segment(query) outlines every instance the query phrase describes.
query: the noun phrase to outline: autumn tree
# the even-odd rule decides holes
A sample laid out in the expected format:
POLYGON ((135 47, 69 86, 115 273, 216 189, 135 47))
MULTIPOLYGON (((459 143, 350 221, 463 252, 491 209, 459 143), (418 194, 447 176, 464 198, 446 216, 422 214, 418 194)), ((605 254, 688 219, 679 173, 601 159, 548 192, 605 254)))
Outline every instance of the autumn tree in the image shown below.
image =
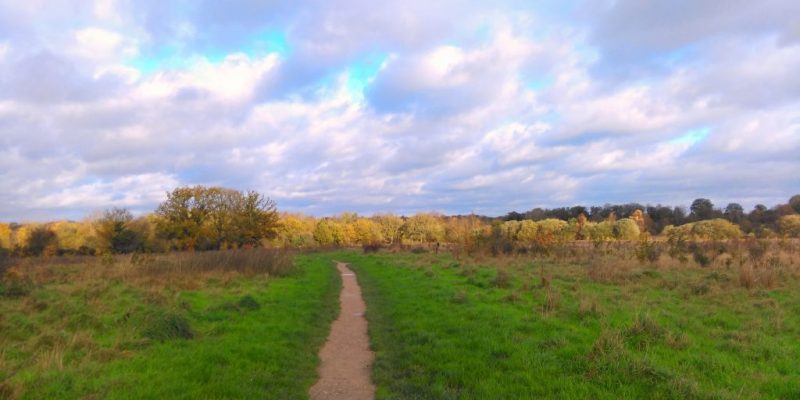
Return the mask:
POLYGON ((338 227, 336 222, 328 218, 322 218, 316 225, 313 235, 314 239, 319 245, 326 246, 336 244, 336 240, 339 235, 337 233, 338 227))
POLYGON ((285 213, 280 216, 280 225, 278 229, 277 238, 281 245, 288 246, 302 247, 314 244, 314 239, 313 235, 316 225, 314 218, 299 214, 291 214, 285 213))
POLYGON ((385 244, 392 245, 400 242, 401 236, 401 228, 403 224, 402 218, 392 214, 381 214, 375 216, 372 218, 379 227, 381 236, 385 244))
POLYGON ((414 243, 431 243, 444 240, 444 228, 440 222, 439 218, 433 214, 425 213, 419 213, 406 220, 402 228, 402 237, 414 243))
POLYGON ((259 246, 262 239, 274 237, 277 233, 279 218, 274 201, 254 191, 243 192, 217 187, 194 186, 178 188, 167 194, 167 198, 156 210, 158 229, 165 237, 173 241, 175 247, 186 249, 219 249, 225 246, 237 247, 246 246, 259 246))
POLYGON ((800 237, 800 214, 794 214, 792 215, 787 215, 780 218, 779 223, 779 228, 782 234, 789 237, 800 237))
POLYGON ((12 232, 10 224, 0 223, 0 248, 11 249, 12 247, 12 232))
POLYGON ((639 232, 646 232, 645 216, 641 209, 638 209, 633 212, 629 218, 636 223, 637 226, 639 230, 639 232))
POLYGON ((31 255, 37 256, 42 255, 56 255, 58 248, 58 240, 56 235, 48 226, 40 225, 42 226, 37 226, 30 230, 30 233, 26 239, 25 252, 31 255))
POLYGON ((358 218, 353 224, 356 242, 363 245, 368 244, 380 244, 383 240, 381 228, 378 224, 369 219, 363 218, 358 218))
POLYGON ((129 224, 133 221, 133 215, 126 209, 116 207, 105 211, 102 218, 98 220, 96 229, 100 248, 98 250, 114 253, 128 253, 142 249, 143 239, 137 232, 130 228, 129 224))

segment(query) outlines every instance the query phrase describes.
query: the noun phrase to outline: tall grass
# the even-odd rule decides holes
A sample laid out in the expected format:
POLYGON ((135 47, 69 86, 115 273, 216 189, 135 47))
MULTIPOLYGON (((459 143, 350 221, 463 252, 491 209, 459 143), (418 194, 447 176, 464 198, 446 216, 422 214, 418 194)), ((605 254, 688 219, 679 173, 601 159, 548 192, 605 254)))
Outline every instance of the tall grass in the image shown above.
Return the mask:
POLYGON ((24 283, 17 295, 0 295, 0 399, 151 398, 303 398, 315 378, 318 348, 327 336, 329 322, 335 317, 340 281, 328 258, 297 256, 282 251, 255 249, 212 252, 102 256, 78 256, 17 259, 11 269, 14 281, 24 283))
POLYGON ((86 256, 76 255, 53 257, 36 257, 17 259, 12 267, 6 269, 5 278, 0 281, 7 295, 21 291, 19 282, 31 282, 36 285, 58 282, 63 283, 74 282, 78 283, 101 280, 112 280, 135 284, 144 283, 149 285, 164 286, 176 285, 182 288, 191 288, 194 282, 213 276, 227 277, 244 276, 288 276, 295 270, 292 258, 293 254, 285 250, 265 249, 247 249, 245 250, 227 250, 200 252, 177 252, 162 254, 146 254, 86 256), (9 273, 13 273, 13 279, 9 278, 9 273))

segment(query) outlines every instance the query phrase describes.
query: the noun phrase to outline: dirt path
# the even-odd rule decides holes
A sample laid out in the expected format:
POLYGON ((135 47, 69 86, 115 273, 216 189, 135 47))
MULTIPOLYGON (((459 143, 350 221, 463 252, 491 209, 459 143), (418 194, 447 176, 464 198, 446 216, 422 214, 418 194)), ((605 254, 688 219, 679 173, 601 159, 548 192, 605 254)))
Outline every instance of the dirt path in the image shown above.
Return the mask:
POLYGON ((371 365, 375 355, 370 351, 367 330, 367 322, 364 316, 366 309, 355 274, 343 263, 337 262, 337 267, 342 276, 343 286, 340 296, 340 315, 333 324, 328 338, 320 353, 321 365, 319 370, 320 378, 309 393, 312 400, 370 400, 374 398, 375 388, 371 381, 371 365))

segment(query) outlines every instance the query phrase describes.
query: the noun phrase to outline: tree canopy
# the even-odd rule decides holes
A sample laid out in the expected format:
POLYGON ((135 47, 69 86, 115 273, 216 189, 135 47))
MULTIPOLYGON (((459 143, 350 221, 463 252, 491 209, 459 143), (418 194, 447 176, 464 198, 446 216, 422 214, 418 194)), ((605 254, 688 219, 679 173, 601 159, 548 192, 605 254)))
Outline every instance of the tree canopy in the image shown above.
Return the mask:
POLYGON ((271 200, 254 191, 242 192, 227 188, 195 186, 178 188, 167 194, 167 198, 156 210, 158 230, 167 238, 173 241, 173 247, 183 249, 218 249, 226 247, 259 246, 262 239, 274 237, 277 233, 278 222, 279 218, 275 203, 271 200))

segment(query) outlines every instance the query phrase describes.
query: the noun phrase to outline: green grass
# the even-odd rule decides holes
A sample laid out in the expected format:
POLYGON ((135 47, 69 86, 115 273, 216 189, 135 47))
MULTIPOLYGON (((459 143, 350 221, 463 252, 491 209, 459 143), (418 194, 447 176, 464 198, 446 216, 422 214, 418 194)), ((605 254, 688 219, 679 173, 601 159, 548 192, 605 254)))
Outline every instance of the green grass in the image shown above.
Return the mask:
POLYGON ((0 398, 47 399, 99 398, 108 399, 173 398, 232 399, 254 398, 293 399, 306 398, 308 389, 316 379, 317 353, 328 332, 330 323, 337 313, 340 279, 328 258, 316 256, 297 256, 297 272, 279 278, 233 274, 210 274, 188 280, 182 285, 159 285, 149 281, 129 282, 124 279, 79 279, 73 267, 55 268, 53 282, 38 285, 26 296, 14 298, 0 297, 0 398))
POLYGON ((368 309, 369 332, 376 357, 373 374, 379 399, 527 399, 531 398, 614 399, 624 398, 727 399, 753 398, 800 399, 800 283, 787 277, 777 288, 747 290, 738 285, 733 270, 689 267, 672 269, 634 269, 615 272, 617 278, 605 281, 589 278, 586 265, 558 264, 520 259, 501 262, 489 259, 481 263, 457 261, 448 255, 380 254, 374 256, 343 251, 330 257, 351 263, 361 285, 368 309))

